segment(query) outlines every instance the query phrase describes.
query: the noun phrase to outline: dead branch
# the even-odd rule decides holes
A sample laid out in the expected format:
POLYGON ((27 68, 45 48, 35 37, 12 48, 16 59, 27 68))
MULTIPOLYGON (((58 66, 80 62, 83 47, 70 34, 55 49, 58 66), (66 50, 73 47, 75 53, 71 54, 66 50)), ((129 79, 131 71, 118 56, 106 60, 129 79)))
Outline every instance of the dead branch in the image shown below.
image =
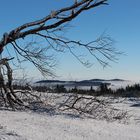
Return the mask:
POLYGON ((11 31, 9 32, 11 33, 6 33, 4 34, 2 39, 0 43, 0 47, 2 51, 3 47, 12 42, 18 39, 23 38, 29 35, 37 33, 37 32, 49 30, 56 28, 61 25, 70 21, 76 17, 82 12, 89 9, 94 8, 100 5, 106 4, 107 0, 101 0, 94 2, 94 0, 82 0, 70 6, 56 11, 52 11, 49 15, 39 20, 24 24, 11 31), (51 20, 54 19, 60 19, 58 20, 57 20, 51 24, 50 25, 46 25, 47 21, 51 20), (68 15, 60 18, 61 15, 66 15, 65 12, 68 12, 68 15), (28 29, 32 27, 34 29, 28 29), (71 12, 74 10, 74 11, 72 14, 71 12), (35 27, 38 26, 40 27, 35 27))
POLYGON ((111 106, 107 99, 95 97, 92 96, 78 95, 73 94, 69 96, 68 97, 59 107, 60 110, 64 112, 66 112, 77 111, 74 113, 77 113, 81 115, 87 116, 96 119, 104 119, 108 121, 110 121, 119 120, 119 121, 124 119, 125 120, 128 116, 128 115, 127 111, 123 111, 115 108, 111 106))

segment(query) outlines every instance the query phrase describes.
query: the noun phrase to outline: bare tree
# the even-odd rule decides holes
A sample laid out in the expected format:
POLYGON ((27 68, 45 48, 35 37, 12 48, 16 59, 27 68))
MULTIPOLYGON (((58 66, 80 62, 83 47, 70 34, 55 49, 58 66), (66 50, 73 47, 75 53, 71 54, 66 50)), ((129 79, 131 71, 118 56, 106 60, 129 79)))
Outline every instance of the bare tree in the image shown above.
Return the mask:
MULTIPOLYGON (((87 61, 85 61, 73 51, 73 46, 81 48, 79 47, 85 48, 100 64, 104 66, 108 65, 108 61, 105 60, 114 61, 116 60, 116 55, 120 53, 114 48, 112 46, 114 41, 110 37, 102 35, 95 40, 87 43, 80 41, 67 39, 59 34, 60 32, 64 31, 67 26, 67 24, 78 16, 83 12, 88 10, 93 9, 101 5, 107 5, 107 0, 80 0, 78 1, 74 1, 72 5, 61 9, 49 12, 50 14, 43 18, 35 21, 24 24, 12 30, 8 33, 4 33, 2 38, 0 42, 0 54, 2 54, 6 48, 8 50, 9 45, 11 45, 15 52, 17 61, 20 63, 24 60, 27 60, 34 64, 35 67, 44 75, 53 75, 51 68, 55 66, 53 55, 48 55, 47 53, 50 49, 54 50, 58 52, 64 52, 66 49, 84 65, 88 67, 91 64, 87 61), (49 47, 40 47, 36 41, 30 41, 27 45, 23 47, 20 43, 25 41, 29 36, 35 36, 39 38, 45 39, 49 47), (104 57, 99 57, 98 54, 102 55, 104 57)), ((9 60, 14 58, 10 58, 4 57, 6 58, 1 58, 0 63, 1 67, 0 71, 1 85, 2 91, 1 89, 2 94, 5 99, 12 107, 16 104, 22 104, 22 102, 15 94, 12 88, 12 70, 9 64, 9 60), (6 70, 8 82, 6 83, 4 76, 6 70)), ((9 51, 9 55, 13 56, 9 51)))

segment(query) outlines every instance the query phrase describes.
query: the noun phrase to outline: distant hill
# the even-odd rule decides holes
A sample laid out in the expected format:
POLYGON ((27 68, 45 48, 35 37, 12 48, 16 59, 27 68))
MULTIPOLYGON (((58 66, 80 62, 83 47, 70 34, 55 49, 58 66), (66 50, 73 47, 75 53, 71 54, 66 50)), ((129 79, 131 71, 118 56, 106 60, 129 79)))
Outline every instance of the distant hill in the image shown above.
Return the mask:
POLYGON ((40 81, 35 82, 38 83, 56 83, 54 82, 63 83, 67 81, 54 80, 42 80, 40 81))
POLYGON ((103 82, 108 81, 106 82, 111 81, 122 81, 120 82, 125 81, 127 80, 119 79, 108 79, 110 80, 102 79, 89 79, 91 80, 87 80, 75 81, 68 81, 54 80, 43 80, 35 82, 37 83, 84 83, 97 82, 103 82))
POLYGON ((125 81, 127 80, 119 79, 108 79, 110 80, 102 79, 92 79, 87 81, 122 81, 120 82, 125 81))
POLYGON ((108 81, 119 81, 122 82, 127 80, 119 79, 112 79, 108 81))

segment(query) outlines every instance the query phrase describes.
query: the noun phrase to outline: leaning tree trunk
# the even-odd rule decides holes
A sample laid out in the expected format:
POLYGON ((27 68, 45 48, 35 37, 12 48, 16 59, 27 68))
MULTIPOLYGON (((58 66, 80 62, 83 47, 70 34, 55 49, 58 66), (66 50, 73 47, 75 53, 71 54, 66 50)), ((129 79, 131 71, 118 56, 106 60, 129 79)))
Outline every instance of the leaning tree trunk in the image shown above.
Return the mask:
POLYGON ((9 59, 5 58, 2 58, 0 61, 0 82, 1 94, 4 102, 6 106, 11 105, 9 106, 13 108, 11 109, 15 109, 15 105, 17 104, 18 105, 23 105, 23 102, 18 98, 14 92, 12 85, 13 78, 12 75, 12 70, 8 62, 10 60, 14 58, 9 59), (6 77, 3 76, 6 74, 6 77))

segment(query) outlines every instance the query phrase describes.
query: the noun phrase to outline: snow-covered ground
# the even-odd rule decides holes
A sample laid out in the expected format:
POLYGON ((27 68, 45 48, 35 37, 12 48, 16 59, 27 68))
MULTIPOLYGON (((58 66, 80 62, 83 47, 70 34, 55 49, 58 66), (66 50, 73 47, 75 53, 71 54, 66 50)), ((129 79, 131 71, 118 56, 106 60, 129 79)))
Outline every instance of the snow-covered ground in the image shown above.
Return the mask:
POLYGON ((77 116, 65 114, 49 113, 44 112, 22 111, 16 111, 0 110, 0 140, 140 140, 140 100, 130 99, 120 99, 122 98, 115 100, 115 102, 113 102, 113 106, 124 110, 128 110, 128 112, 131 117, 126 123, 115 121, 116 122, 108 122, 104 120, 98 120, 87 118, 82 118, 77 116), (119 102, 122 101, 124 102, 119 102))

